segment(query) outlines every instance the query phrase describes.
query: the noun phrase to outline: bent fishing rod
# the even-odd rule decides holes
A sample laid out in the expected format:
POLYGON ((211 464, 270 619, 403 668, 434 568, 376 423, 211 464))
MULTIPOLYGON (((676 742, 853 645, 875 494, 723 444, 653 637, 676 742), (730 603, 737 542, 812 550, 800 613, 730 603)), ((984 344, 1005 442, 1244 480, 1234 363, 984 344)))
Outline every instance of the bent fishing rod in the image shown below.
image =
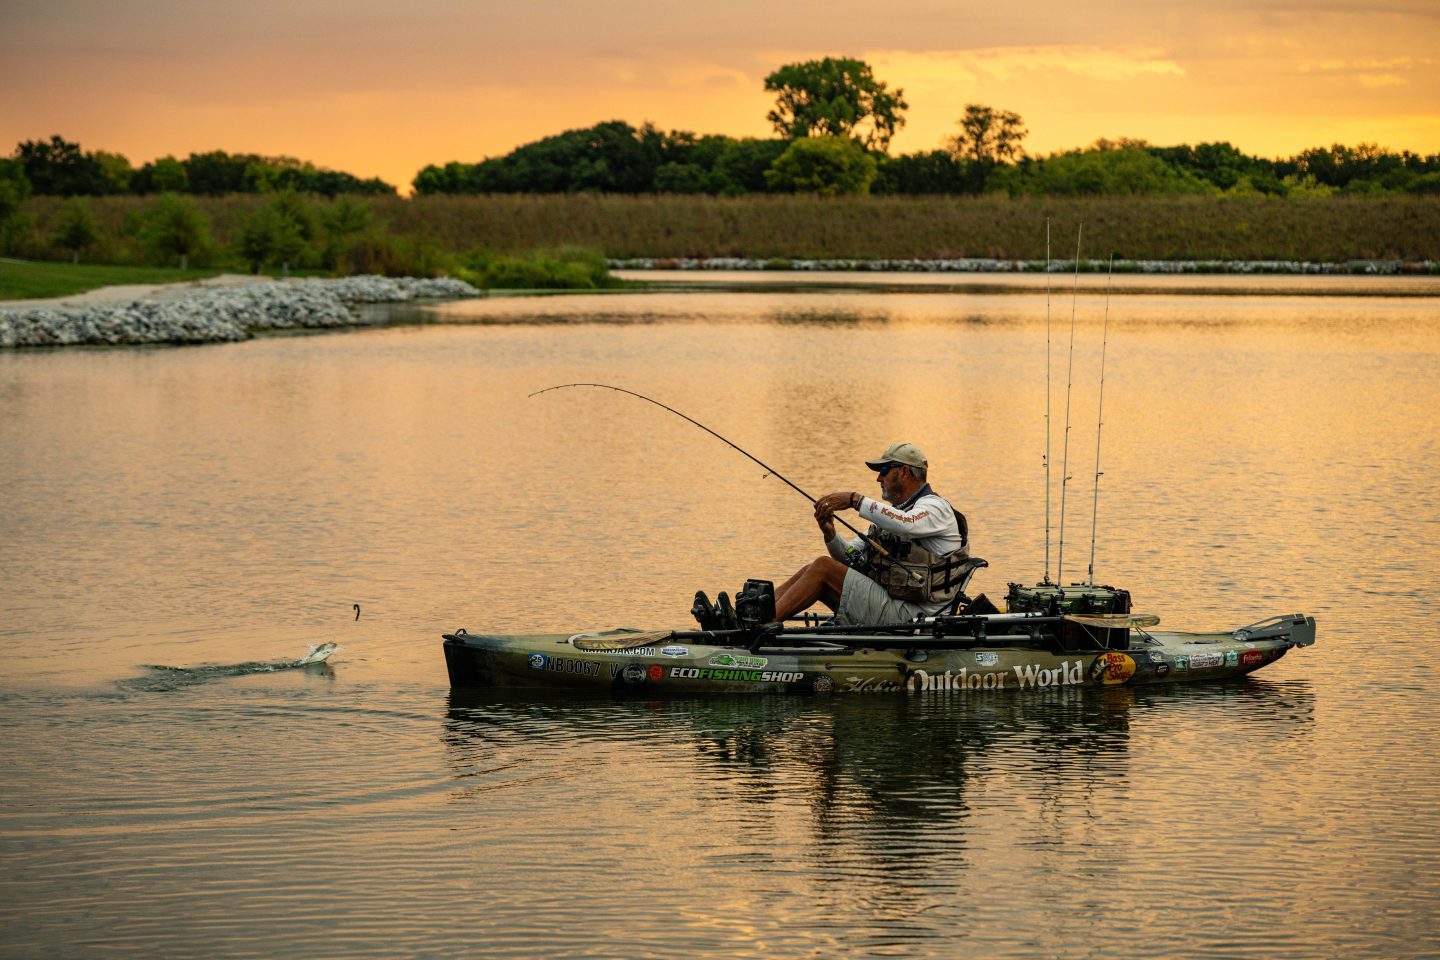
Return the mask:
MULTIPOLYGON (((602 388, 626 394, 654 405, 683 419, 718 439, 746 457, 799 493, 813 504, 817 502, 815 498, 772 467, 707 426, 675 409, 640 393, 616 386, 598 383, 572 383, 552 386, 532 393, 527 397, 534 397, 549 391, 578 387, 602 388)), ((840 517, 832 514, 832 518, 857 535, 882 556, 888 557, 889 553, 884 547, 840 517)))

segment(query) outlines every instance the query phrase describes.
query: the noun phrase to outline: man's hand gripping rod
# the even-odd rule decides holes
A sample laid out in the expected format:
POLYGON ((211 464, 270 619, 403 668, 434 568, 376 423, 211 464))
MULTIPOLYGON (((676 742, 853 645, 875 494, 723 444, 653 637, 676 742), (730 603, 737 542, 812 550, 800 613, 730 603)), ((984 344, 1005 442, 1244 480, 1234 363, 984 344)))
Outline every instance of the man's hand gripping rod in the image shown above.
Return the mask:
MULTIPOLYGON (((527 395, 531 397, 554 390, 577 387, 603 388, 622 393, 646 401, 683 419, 710 434, 757 464, 810 501, 813 506, 817 502, 815 498, 770 466, 710 428, 677 410, 647 396, 624 388, 598 383, 571 383, 552 386, 527 395)), ((833 519, 858 536, 882 557, 890 557, 889 552, 880 544, 840 517, 832 515, 833 519)), ((912 572, 912 576, 918 580, 923 579, 918 572, 912 572)))

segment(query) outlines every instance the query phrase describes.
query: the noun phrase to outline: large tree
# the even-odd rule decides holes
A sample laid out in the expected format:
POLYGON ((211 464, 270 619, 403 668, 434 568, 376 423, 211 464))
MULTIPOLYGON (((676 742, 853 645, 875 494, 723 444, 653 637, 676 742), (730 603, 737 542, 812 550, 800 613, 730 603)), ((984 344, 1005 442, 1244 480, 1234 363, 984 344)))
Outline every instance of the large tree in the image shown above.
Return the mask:
POLYGON ((24 166, 20 161, 0 158, 0 224, 19 210, 31 191, 31 186, 25 174, 24 166))
POLYGON ((772 192, 814 193, 823 195, 866 194, 876 176, 877 164, 875 158, 852 139, 835 135, 796 139, 765 173, 766 183, 772 192))
POLYGON ((324 242, 320 261, 326 269, 336 269, 346 251, 360 236, 368 231, 374 222, 374 216, 368 206, 347 196, 341 196, 320 216, 324 227, 324 242))
POLYGON ((70 251, 72 255, 72 264, 78 264, 81 253, 93 246, 99 237, 98 231, 93 214, 85 198, 77 196, 67 199, 61 207, 54 230, 54 240, 57 245, 70 251))
POLYGON ((665 161, 665 135, 648 123, 637 129, 622 121, 608 121, 589 128, 569 130, 519 147, 504 156, 487 159, 475 164, 451 163, 443 167, 429 166, 420 171, 413 182, 417 193, 542 193, 593 192, 633 194, 651 192, 656 169, 665 161))
POLYGON ((827 58, 782 66, 765 79, 765 89, 777 95, 776 108, 767 115, 778 134, 788 139, 822 136, 839 136, 857 138, 869 149, 886 150, 893 135, 905 122, 903 114, 909 105, 903 100, 903 90, 889 91, 886 84, 876 79, 870 66, 857 59, 827 58))
POLYGON ((82 151, 79 144, 66 141, 56 134, 47 141, 24 141, 17 146, 16 157, 23 166, 28 180, 36 194, 55 196, 100 195, 115 192, 100 161, 94 155, 82 151))
POLYGON ((288 276, 291 265, 300 262, 319 235, 318 218, 310 203, 295 191, 286 189, 276 193, 265 207, 254 210, 241 227, 240 249, 254 273, 258 273, 266 263, 279 263, 282 267, 282 275, 288 276))
POLYGON ((772 165, 787 149, 789 144, 784 139, 763 139, 746 138, 729 143, 716 161, 712 171, 717 192, 726 195, 738 195, 746 193, 764 193, 768 188, 765 175, 772 165))
POLYGON ((190 256, 204 252, 210 246, 209 221, 192 198, 164 193, 146 213, 141 230, 141 237, 152 256, 161 263, 177 257, 181 271, 187 268, 190 256))
POLYGON ((1020 116, 1014 112, 998 110, 981 104, 967 104, 964 114, 958 122, 962 132, 948 139, 948 147, 957 159, 992 166, 1007 162, 1013 162, 1025 156, 1020 144, 1028 132, 1024 127, 1020 116))
POLYGON ((155 193, 184 192, 188 189, 186 169, 182 162, 172 156, 168 155, 145 164, 131 177, 131 192, 142 195, 155 193))

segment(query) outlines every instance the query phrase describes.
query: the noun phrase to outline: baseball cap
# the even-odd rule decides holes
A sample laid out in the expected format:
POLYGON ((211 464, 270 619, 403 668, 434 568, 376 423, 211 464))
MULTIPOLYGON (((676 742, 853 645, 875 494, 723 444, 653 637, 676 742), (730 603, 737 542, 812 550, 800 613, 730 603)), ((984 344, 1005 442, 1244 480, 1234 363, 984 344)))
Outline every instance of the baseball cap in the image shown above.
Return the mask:
POLYGON ((878 471, 885 463, 896 463, 921 468, 928 468, 928 462, 923 452, 913 444, 907 443, 895 443, 886 448, 882 455, 875 460, 866 461, 867 468, 878 471))

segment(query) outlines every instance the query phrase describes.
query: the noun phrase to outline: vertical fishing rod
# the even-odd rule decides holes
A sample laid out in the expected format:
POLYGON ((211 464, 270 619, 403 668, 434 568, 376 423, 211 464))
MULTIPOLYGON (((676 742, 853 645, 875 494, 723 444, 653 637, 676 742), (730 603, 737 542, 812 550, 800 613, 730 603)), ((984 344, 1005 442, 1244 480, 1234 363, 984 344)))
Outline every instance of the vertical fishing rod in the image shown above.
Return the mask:
POLYGON ((1062 489, 1059 531, 1059 547, 1057 563, 1057 582, 1063 586, 1063 555, 1065 527, 1066 494, 1070 477, 1068 473, 1068 444, 1070 428, 1071 389, 1073 385, 1073 350, 1075 338, 1076 310, 1078 299, 1078 277, 1080 262, 1081 239, 1083 232, 1083 220, 1077 229, 1074 283, 1072 289, 1072 319, 1069 348, 1069 363, 1067 375, 1066 406, 1062 463, 1062 489))
POLYGON ((1050 467, 1052 443, 1051 436, 1051 287, 1050 271, 1051 267, 1051 219, 1046 217, 1046 256, 1045 263, 1046 285, 1046 407, 1045 411, 1046 445, 1043 460, 1045 472, 1045 567, 1043 584, 1050 584, 1050 542, 1051 520, 1050 510, 1051 496, 1051 486, 1050 467))
POLYGON ((1094 586, 1094 563, 1096 544, 1096 533, 1098 518, 1098 488, 1101 476, 1100 465, 1101 434, 1103 427, 1103 397, 1104 393, 1106 352, 1108 344, 1108 313, 1113 272, 1113 251, 1109 258, 1104 316, 1102 331, 1102 353, 1100 365, 1099 388, 1099 397, 1097 407, 1097 428, 1094 485, 1094 492, 1092 502, 1092 538, 1087 580, 1090 585, 1094 586))

